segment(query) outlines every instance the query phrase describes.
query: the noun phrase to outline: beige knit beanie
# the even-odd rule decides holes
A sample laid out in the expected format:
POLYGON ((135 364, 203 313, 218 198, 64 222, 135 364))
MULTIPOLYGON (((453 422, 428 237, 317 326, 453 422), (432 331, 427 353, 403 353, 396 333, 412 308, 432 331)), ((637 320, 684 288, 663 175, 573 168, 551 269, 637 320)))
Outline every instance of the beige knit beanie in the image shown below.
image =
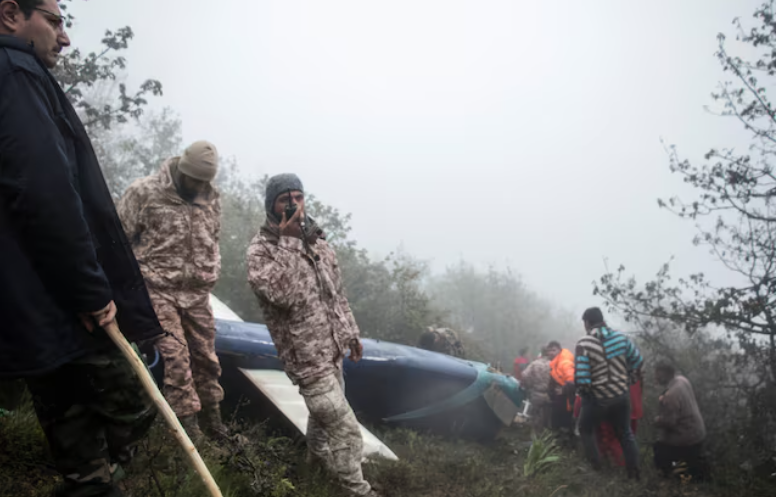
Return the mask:
POLYGON ((209 142, 205 141, 197 141, 186 148, 181 157, 178 164, 178 169, 181 173, 198 180, 211 182, 216 175, 218 166, 218 155, 215 146, 209 142))

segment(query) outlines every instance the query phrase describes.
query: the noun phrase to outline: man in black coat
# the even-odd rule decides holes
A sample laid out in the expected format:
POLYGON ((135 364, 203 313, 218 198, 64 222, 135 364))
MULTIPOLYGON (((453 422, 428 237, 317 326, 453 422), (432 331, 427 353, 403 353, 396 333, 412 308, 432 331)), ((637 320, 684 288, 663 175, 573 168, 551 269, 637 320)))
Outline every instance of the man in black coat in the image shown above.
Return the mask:
POLYGON ((57 62, 61 50, 69 45, 57 0, 0 0, 0 316, 0 378, 25 378, 57 466, 65 481, 59 495, 98 496, 121 495, 113 482, 119 464, 129 462, 134 444, 145 434, 155 415, 153 405, 142 389, 139 381, 101 328, 115 318, 130 341, 153 339, 162 334, 136 261, 124 233, 86 131, 69 101, 49 71, 57 62))

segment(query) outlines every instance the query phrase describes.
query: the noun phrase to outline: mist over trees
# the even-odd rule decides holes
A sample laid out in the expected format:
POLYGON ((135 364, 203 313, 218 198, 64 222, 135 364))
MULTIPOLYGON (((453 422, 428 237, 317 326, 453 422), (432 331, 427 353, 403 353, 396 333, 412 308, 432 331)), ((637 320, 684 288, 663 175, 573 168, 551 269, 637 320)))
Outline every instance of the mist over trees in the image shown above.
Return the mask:
MULTIPOLYGON (((568 347, 579 333, 568 334, 570 321, 550 304, 535 297, 512 270, 498 271, 492 268, 483 272, 464 262, 440 275, 431 275, 426 262, 417 259, 400 248, 382 259, 373 257, 351 237, 350 214, 343 213, 308 191, 307 208, 327 234, 327 240, 337 251, 352 309, 365 336, 414 345, 425 328, 430 325, 451 326, 459 330, 474 358, 498 362, 507 367, 522 346, 530 346, 535 353, 548 340, 569 337, 568 347)), ((70 51, 54 73, 85 121, 113 197, 117 200, 134 180, 157 172, 164 160, 180 154, 185 146, 182 135, 182 121, 173 109, 148 110, 148 98, 162 94, 162 83, 150 78, 131 94, 122 81, 129 64, 120 53, 127 48, 133 36, 131 27, 106 32, 101 51, 84 55, 76 48, 70 51)), ((245 255, 248 244, 265 219, 263 195, 267 178, 248 178, 234 159, 222 154, 222 166, 216 181, 222 196, 222 276, 214 292, 246 320, 262 322, 261 312, 246 280, 245 255)))
MULTIPOLYGON (((688 221, 688 231, 698 229, 693 244, 710 250, 723 266, 744 283, 722 286, 699 273, 677 277, 682 271, 666 263, 651 281, 639 282, 622 267, 605 274, 594 284, 592 303, 604 302, 610 310, 624 318, 638 338, 649 367, 658 359, 670 359, 694 384, 707 426, 714 460, 731 485, 741 485, 748 478, 776 473, 776 208, 776 174, 771 163, 776 152, 776 113, 767 95, 776 74, 776 21, 771 0, 756 10, 752 22, 737 19, 733 26, 735 38, 760 55, 751 60, 730 54, 726 37, 720 34, 717 58, 730 80, 722 83, 712 97, 720 116, 738 121, 752 139, 748 150, 711 148, 700 163, 682 156, 680 147, 669 147, 669 168, 697 193, 691 198, 672 197, 659 200, 659 207, 688 221)), ((311 192, 307 198, 308 209, 325 231, 338 254, 351 306, 364 336, 414 345, 427 325, 450 326, 460 332, 472 359, 499 364, 506 372, 519 349, 529 346, 533 354, 551 338, 570 348, 582 332, 579 315, 536 295, 520 278, 518 269, 480 268, 466 260, 432 275, 427 263, 399 248, 384 259, 374 256, 353 238, 349 215, 333 207, 334 199, 324 199, 311 192)), ((134 37, 129 26, 106 32, 101 51, 85 54, 77 49, 70 50, 54 74, 83 117, 115 200, 134 179, 155 173, 166 158, 180 154, 184 146, 181 120, 174 109, 149 110, 149 104, 162 94, 162 83, 149 78, 136 89, 127 88, 122 78, 131 65, 121 55, 134 37)), ((262 314, 246 281, 245 250, 265 218, 263 193, 266 178, 251 178, 243 173, 239 164, 222 149, 222 167, 216 180, 222 195, 222 275, 215 293, 247 321, 263 322, 262 314)), ((645 401, 647 421, 659 392, 648 375, 645 401)), ((649 426, 639 436, 650 436, 649 426)))
POLYGON ((501 270, 491 267, 486 270, 478 270, 475 265, 462 261, 457 266, 449 267, 444 274, 431 278, 428 288, 434 304, 445 311, 448 322, 456 329, 469 331, 471 338, 479 348, 480 357, 499 363, 504 371, 511 371, 511 363, 521 348, 527 347, 534 357, 549 340, 557 340, 566 347, 572 348, 576 340, 584 334, 580 317, 539 297, 526 286, 515 272, 509 268, 501 270))
MULTIPOLYGON (((308 210, 326 232, 328 241, 337 251, 352 308, 365 336, 415 345, 424 328, 431 325, 449 325, 459 330, 475 355, 481 359, 493 360, 508 364, 521 346, 530 346, 536 351, 551 338, 568 336, 569 328, 561 312, 534 296, 511 270, 479 272, 472 264, 462 263, 437 276, 431 275, 426 262, 418 260, 400 248, 383 258, 373 257, 351 237, 350 214, 345 214, 310 193, 306 201, 308 210)), ((216 180, 222 196, 222 276, 214 292, 246 320, 262 322, 261 312, 246 280, 245 255, 248 244, 265 219, 263 194, 267 177, 251 179, 242 174, 236 162, 228 157, 222 157, 222 167, 216 180)), ((95 127, 90 130, 108 183, 115 199, 137 178, 156 173, 164 159, 180 154, 185 144, 182 138, 182 122, 170 108, 158 112, 149 111, 131 122, 115 124, 109 128, 95 127)), ((578 319, 572 337, 578 336, 578 319)))

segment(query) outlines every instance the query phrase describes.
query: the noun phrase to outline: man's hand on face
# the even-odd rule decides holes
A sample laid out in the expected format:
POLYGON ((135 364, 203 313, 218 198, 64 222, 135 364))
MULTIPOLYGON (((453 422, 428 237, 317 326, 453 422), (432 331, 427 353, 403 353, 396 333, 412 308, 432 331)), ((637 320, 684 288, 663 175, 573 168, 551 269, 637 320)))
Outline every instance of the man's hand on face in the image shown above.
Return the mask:
POLYGON ((117 312, 117 309, 114 301, 110 301, 106 307, 98 311, 84 313, 80 313, 79 317, 85 327, 90 333, 94 331, 96 320, 98 327, 105 327, 114 320, 117 312))
POLYGON ((301 220, 303 215, 304 215, 302 206, 297 205, 296 210, 290 219, 286 219, 286 215, 285 211, 282 211, 282 216, 279 228, 281 236, 287 236, 299 238, 302 238, 301 220))
POLYGON ((360 361, 363 356, 363 347, 359 339, 352 339, 349 345, 350 350, 350 354, 349 359, 356 363, 360 361))

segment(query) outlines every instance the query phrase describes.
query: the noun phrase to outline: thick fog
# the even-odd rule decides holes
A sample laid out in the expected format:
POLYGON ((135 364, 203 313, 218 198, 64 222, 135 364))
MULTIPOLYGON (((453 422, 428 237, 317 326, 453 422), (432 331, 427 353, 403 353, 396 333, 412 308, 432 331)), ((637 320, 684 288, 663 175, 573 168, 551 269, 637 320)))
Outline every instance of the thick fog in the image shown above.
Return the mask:
POLYGON ((296 171, 310 191, 327 203, 353 215, 354 238, 373 253, 384 254, 402 245, 409 253, 432 262, 436 272, 459 260, 513 267, 537 292, 574 311, 596 302, 590 284, 605 271, 604 258, 615 268, 621 263, 643 280, 675 254, 677 273, 706 270, 719 279, 727 277, 704 250, 692 247, 693 226, 658 208, 656 198, 691 192, 669 170, 662 139, 679 147, 681 155, 700 161, 709 147, 747 146, 738 124, 705 111, 718 82, 724 77, 714 56, 719 31, 733 34, 732 18, 749 15, 760 2, 753 0, 661 0, 637 3, 609 0, 539 2, 535 0, 252 1, 140 0, 124 2, 96 1, 72 3, 77 25, 69 31, 75 47, 98 50, 103 29, 130 25, 136 34, 127 53, 130 86, 152 77, 164 83, 164 96, 150 101, 153 108, 170 107, 181 115, 185 140, 209 139, 251 176, 296 171))

